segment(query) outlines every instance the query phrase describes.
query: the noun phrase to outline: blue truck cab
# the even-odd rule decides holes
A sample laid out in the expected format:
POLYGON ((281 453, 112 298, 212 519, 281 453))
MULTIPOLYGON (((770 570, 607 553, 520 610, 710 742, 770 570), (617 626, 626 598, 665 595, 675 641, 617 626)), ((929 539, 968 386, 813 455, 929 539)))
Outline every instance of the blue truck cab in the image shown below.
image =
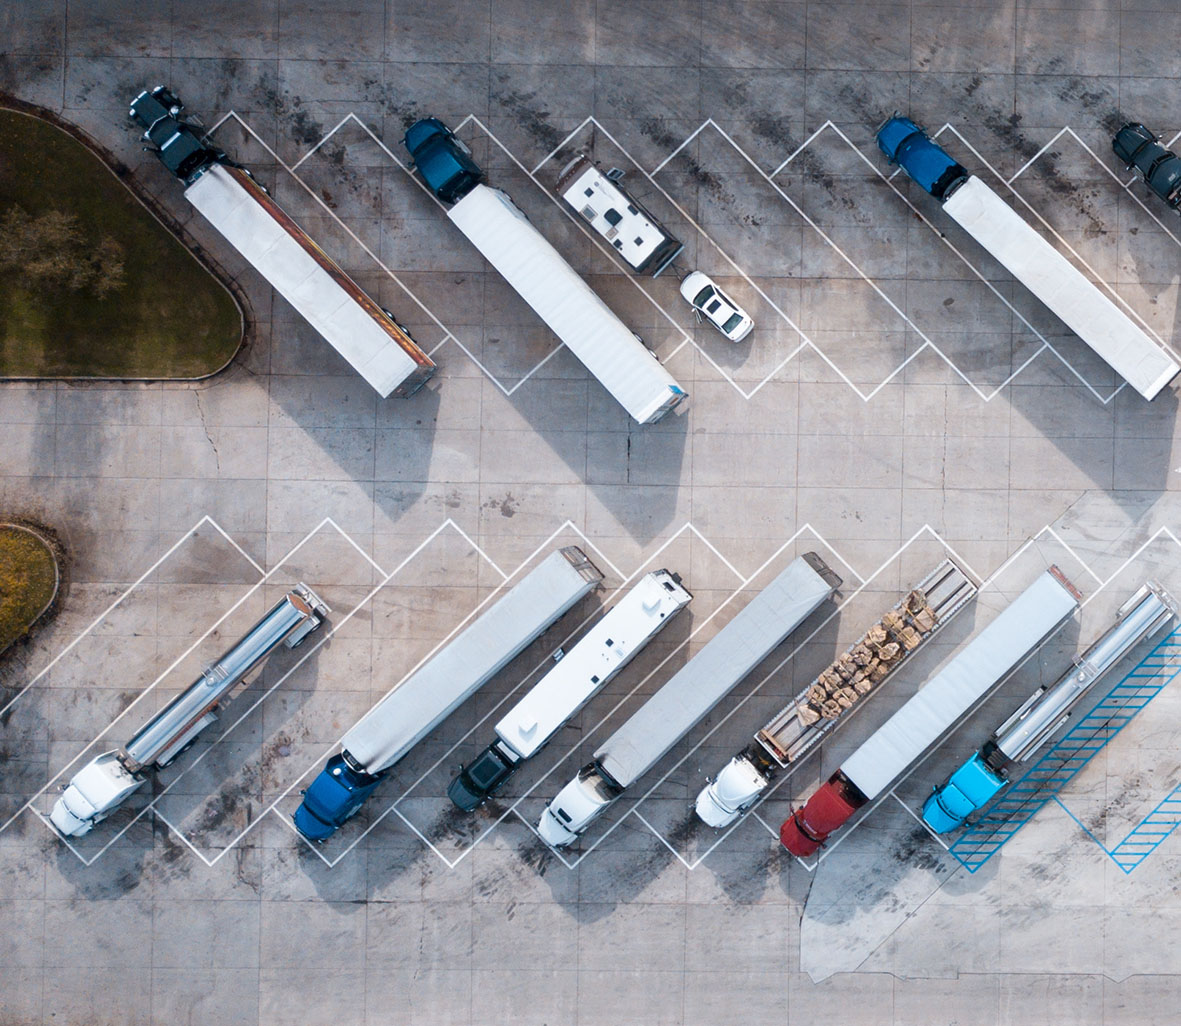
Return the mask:
POLYGON ((915 182, 940 201, 944 201, 969 177, 969 173, 939 146, 911 119, 895 114, 880 127, 876 137, 879 148, 891 163, 898 163, 915 182))
POLYGON ((349 819, 357 813, 382 780, 385 774, 371 775, 351 764, 346 754, 342 753, 332 757, 310 786, 303 793, 303 799, 293 816, 295 826, 303 836, 313 841, 323 841, 330 837, 349 819))
POLYGON ((473 161, 470 149, 445 125, 434 116, 416 121, 404 134, 403 143, 426 183, 438 199, 446 203, 455 203, 470 191, 483 177, 483 170, 473 161))
POLYGON ((990 768, 980 752, 965 763, 941 786, 935 789, 924 804, 922 818, 936 833, 946 833, 962 825, 970 814, 980 809, 1007 784, 1007 779, 990 768))

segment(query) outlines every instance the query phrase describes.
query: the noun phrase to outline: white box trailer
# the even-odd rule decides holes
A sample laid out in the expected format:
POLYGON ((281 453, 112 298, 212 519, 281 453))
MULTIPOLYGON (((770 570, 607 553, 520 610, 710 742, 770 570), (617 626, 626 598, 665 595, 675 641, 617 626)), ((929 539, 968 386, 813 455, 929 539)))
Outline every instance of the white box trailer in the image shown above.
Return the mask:
POLYGON ((708 644, 671 678, 596 751, 594 758, 548 805, 537 828, 542 838, 555 847, 569 844, 626 789, 646 773, 731 690, 759 664, 840 586, 841 580, 816 553, 808 553, 796 559, 712 638, 708 644))
POLYGON ((503 192, 478 183, 446 212, 451 220, 561 340, 639 424, 653 423, 679 404, 688 396, 657 358, 589 286, 503 192))
POLYGON ((571 546, 552 553, 445 647, 375 705, 342 739, 342 753, 333 757, 305 793, 295 817, 296 826, 309 840, 324 840, 360 809, 386 772, 450 714, 603 579, 601 573, 578 547, 571 546))
POLYGON ((1181 366, 1105 294, 980 179, 972 175, 943 202, 944 210, 1094 351, 1146 399, 1153 399, 1181 370, 1181 366))
POLYGON ((213 162, 186 187, 184 196, 382 397, 412 395, 434 372, 436 365, 401 326, 381 308, 298 225, 244 169, 213 162))
POLYGON ((781 842, 797 857, 811 854, 858 809, 880 794, 909 766, 940 739, 954 724, 1044 641, 1079 605, 1081 595, 1055 565, 1041 575, 842 763, 841 767, 782 825, 781 842))
POLYGON ((450 798, 460 808, 471 812, 499 789, 523 761, 535 755, 569 719, 600 691, 653 639, 692 598, 676 574, 664 569, 645 575, 495 725, 496 739, 478 756, 460 770, 447 791, 450 798))

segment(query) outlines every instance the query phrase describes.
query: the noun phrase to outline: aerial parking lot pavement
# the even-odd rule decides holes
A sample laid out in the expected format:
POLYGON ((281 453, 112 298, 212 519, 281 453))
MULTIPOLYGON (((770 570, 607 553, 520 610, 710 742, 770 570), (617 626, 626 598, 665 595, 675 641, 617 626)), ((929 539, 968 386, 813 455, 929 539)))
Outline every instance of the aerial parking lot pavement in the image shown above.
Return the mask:
MULTIPOLYGON (((1179 14, 1106 2, 1083 9, 857 4, 485 0, 437 4, 68 5, 31 0, 2 21, 0 103, 57 118, 99 147, 131 190, 230 284, 244 311, 246 342, 228 368, 202 381, 0 380, 2 515, 52 524, 66 550, 67 585, 50 619, 0 657, 0 1022, 41 1023, 704 1024, 745 1023, 766 1006, 787 1023, 1173 1023, 1181 964, 1176 617, 1142 637, 1116 616, 1143 584, 1181 596, 1176 305, 1181 236, 1170 197, 1111 148, 1129 122, 1175 148, 1181 119, 1167 101, 1179 14), (130 793, 72 834, 58 807, 103 754, 130 793), (679 289, 692 271, 706 273, 754 322, 736 343, 696 316, 679 289), (513 772, 469 812, 453 782, 489 744, 513 772), (1053 698, 1113 632, 1128 644, 1078 705, 1053 698), (998 790, 955 826, 936 815, 978 763, 998 790), (663 626, 629 601, 664 579, 679 606, 663 626), (335 780, 345 801, 322 840, 308 824, 335 780), (593 172, 581 199, 558 176, 582 154, 593 172), (1030 709, 1046 720, 1036 752, 1015 752, 1030 709), (952 567, 955 601, 929 575, 952 567), (777 601, 783 620, 749 626, 777 601)), ((0 326, 0 346, 21 346, 20 318, 0 326)))

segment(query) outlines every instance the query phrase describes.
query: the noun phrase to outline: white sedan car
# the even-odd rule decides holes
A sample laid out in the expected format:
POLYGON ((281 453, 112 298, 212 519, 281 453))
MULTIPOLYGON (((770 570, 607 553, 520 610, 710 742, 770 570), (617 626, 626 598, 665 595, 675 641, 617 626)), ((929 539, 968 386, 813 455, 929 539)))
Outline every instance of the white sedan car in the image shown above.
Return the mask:
POLYGON ((754 327, 753 319, 707 275, 699 271, 693 271, 685 277, 680 286, 680 292, 699 314, 705 318, 732 342, 741 342, 754 327))

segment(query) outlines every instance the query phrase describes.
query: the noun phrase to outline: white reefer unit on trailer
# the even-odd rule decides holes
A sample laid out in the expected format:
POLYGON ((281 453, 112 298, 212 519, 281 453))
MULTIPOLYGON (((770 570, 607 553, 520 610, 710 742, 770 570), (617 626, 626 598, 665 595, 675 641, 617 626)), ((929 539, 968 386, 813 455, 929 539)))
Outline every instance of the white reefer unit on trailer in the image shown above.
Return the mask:
POLYGON ((51 823, 65 836, 82 836, 107 817, 148 779, 148 772, 165 767, 190 745, 201 731, 217 719, 216 711, 225 695, 281 643, 293 649, 313 630, 318 628, 330 610, 309 587, 301 583, 290 591, 225 654, 138 730, 125 747, 99 755, 74 775, 50 813, 51 823))
POLYGON ((571 546, 552 553, 445 647, 387 695, 344 735, 341 754, 333 756, 305 793, 294 818, 299 831, 311 840, 325 840, 358 811, 386 774, 403 756, 573 605, 594 588, 603 576, 579 548, 571 546))
POLYGON ((1055 566, 1040 576, 873 734, 840 767, 780 828, 781 842, 796 856, 810 855, 859 808, 883 792, 909 766, 941 738, 953 725, 1046 639, 1051 632, 1077 609, 1081 595, 1055 566))
POLYGON ((808 553, 796 559, 734 617, 719 633, 660 689, 596 751, 594 758, 545 808, 538 829, 542 838, 555 847, 569 844, 626 789, 648 772, 671 748, 838 588, 841 580, 816 553, 808 553))
POLYGON ((495 725, 496 739, 475 759, 462 768, 447 790, 450 798, 461 810, 472 811, 499 789, 523 761, 535 755, 567 721, 612 680, 651 639, 655 637, 692 598, 677 576, 664 569, 647 574, 585 634, 569 652, 495 725))
POLYGON ((505 193, 478 183, 448 210, 448 217, 634 419, 643 424, 654 422, 685 399, 686 393, 641 340, 628 328, 529 221, 505 193))
POLYGON ((433 374, 435 365, 402 327, 395 322, 305 233, 243 169, 214 162, 185 189, 185 197, 383 398, 392 395, 410 395, 433 374))

